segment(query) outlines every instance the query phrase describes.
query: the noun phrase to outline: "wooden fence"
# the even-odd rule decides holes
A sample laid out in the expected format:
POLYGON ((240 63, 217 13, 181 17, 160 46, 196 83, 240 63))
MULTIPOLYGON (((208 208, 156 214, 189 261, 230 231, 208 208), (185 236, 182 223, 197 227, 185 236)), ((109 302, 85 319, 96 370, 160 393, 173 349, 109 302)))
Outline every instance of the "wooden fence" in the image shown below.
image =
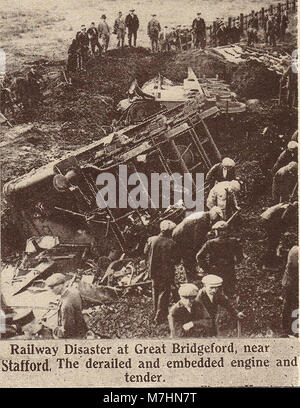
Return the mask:
MULTIPOLYGON (((297 9, 297 0, 285 0, 285 2, 281 2, 276 5, 270 5, 266 10, 263 6, 258 12, 259 28, 263 28, 264 20, 266 14, 276 14, 277 12, 282 13, 286 11, 288 14, 292 13, 296 13, 297 9)), ((239 22, 242 34, 246 31, 250 17, 256 13, 253 9, 250 14, 246 15, 242 13, 236 17, 228 17, 228 27, 234 26, 237 21, 239 22)), ((212 46, 216 46, 216 40, 217 22, 213 21, 211 25, 206 27, 206 32, 207 44, 212 46)), ((181 49, 187 49, 192 47, 193 43, 190 38, 184 38, 184 35, 181 41, 181 49)))

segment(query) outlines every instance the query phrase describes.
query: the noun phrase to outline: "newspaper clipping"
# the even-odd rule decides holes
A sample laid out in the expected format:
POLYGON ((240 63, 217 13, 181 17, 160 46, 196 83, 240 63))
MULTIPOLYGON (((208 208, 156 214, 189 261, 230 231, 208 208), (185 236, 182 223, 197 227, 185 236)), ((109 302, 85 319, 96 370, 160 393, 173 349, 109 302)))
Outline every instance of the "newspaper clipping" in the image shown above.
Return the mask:
MULTIPOLYGON (((300 383, 298 233, 298 99, 297 0, 184 0, 84 0, 50 0, 43 2, 32 0, 1 0, 0 45, 1 248, 0 333, 0 387, 53 387, 148 388, 147 403, 196 402, 197 392, 175 393, 178 387, 295 387, 300 383), (159 392, 160 388, 174 388, 174 392, 159 392)), ((137 403, 137 394, 122 396, 109 392, 103 396, 103 403, 137 403)))

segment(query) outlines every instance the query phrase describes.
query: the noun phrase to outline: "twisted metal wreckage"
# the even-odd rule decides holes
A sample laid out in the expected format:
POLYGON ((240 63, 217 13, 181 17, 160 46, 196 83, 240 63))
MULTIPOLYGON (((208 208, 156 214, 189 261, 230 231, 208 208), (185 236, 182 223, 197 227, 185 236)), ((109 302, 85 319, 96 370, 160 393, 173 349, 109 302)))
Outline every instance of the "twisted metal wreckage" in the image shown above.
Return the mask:
MULTIPOLYGON (((182 220, 186 210, 183 204, 174 203, 165 209, 99 208, 96 203, 97 188, 96 179, 99 174, 108 172, 118 177, 119 165, 127 164, 128 174, 139 172, 149 175, 153 172, 172 174, 176 172, 182 174, 189 173, 193 179, 195 173, 206 173, 221 157, 209 128, 223 111, 222 107, 232 101, 232 95, 224 81, 216 79, 205 79, 205 83, 210 85, 210 90, 218 89, 221 94, 218 98, 209 97, 208 87, 204 88, 191 69, 188 78, 177 92, 183 98, 171 98, 172 86, 166 87, 160 79, 159 88, 154 80, 152 89, 155 100, 159 105, 159 112, 139 122, 122 128, 60 160, 51 163, 7 183, 4 187, 4 196, 14 211, 14 222, 18 227, 20 234, 19 239, 27 243, 24 257, 17 267, 7 265, 1 272, 1 291, 8 311, 15 310, 19 311, 12 321, 25 320, 32 312, 39 323, 35 333, 39 332, 41 324, 54 328, 57 317, 58 302, 44 284, 46 278, 58 270, 70 277, 69 286, 77 285, 84 300, 89 304, 100 304, 113 301, 133 290, 143 291, 149 283, 145 262, 138 257, 148 237, 159 232, 159 224, 164 218, 178 222, 182 220)), ((197 187, 193 180, 192 185, 194 194, 197 187)), ((237 102, 239 108, 245 108, 237 102)))

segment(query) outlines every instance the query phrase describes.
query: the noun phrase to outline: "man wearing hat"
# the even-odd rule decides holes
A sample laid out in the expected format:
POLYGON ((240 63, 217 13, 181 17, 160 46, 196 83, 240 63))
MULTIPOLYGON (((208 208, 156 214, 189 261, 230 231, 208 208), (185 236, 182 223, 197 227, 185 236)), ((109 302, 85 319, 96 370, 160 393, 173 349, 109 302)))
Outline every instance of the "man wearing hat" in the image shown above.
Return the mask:
POLYGON ((79 64, 79 69, 85 69, 88 58, 88 54, 89 40, 88 35, 86 31, 86 26, 82 25, 80 31, 76 33, 76 38, 78 45, 79 64))
POLYGON ((136 10, 132 9, 131 9, 125 20, 125 24, 128 29, 128 39, 129 47, 132 47, 132 38, 133 40, 133 46, 136 47, 137 33, 139 26, 139 20, 137 16, 134 12, 136 10))
POLYGON ((157 19, 155 14, 153 14, 152 17, 153 18, 149 21, 147 29, 147 33, 149 37, 150 38, 152 51, 153 53, 158 52, 158 42, 159 34, 161 30, 161 28, 160 24, 157 19))
POLYGON ((55 337, 72 339, 79 338, 84 338, 87 330, 87 327, 82 312, 82 300, 78 289, 74 288, 65 288, 66 280, 65 274, 55 273, 46 280, 46 284, 52 291, 56 295, 61 297, 58 313, 58 326, 54 331, 55 337))
POLYGON ((298 175, 298 162, 293 161, 285 166, 280 168, 275 174, 273 178, 272 191, 273 199, 275 203, 283 202, 287 202, 294 197, 298 197, 297 191, 298 175))
POLYGON ((171 307, 168 318, 171 335, 172 338, 191 337, 207 337, 211 335, 213 326, 212 325, 212 321, 209 314, 203 306, 201 302, 197 302, 195 301, 199 291, 197 286, 191 283, 187 283, 180 286, 178 293, 180 297, 179 301, 171 307))
POLYGON ((180 251, 185 270, 187 282, 191 282, 199 277, 196 272, 197 263, 196 262, 196 255, 199 250, 207 239, 207 234, 214 223, 222 219, 223 214, 221 209, 217 207, 213 207, 210 211, 194 213, 187 217, 179 224, 174 228, 172 236, 180 251))
POLYGON ((171 287, 174 282, 175 274, 175 267, 180 261, 180 257, 178 249, 175 242, 172 238, 172 232, 176 225, 176 224, 169 220, 163 220, 160 225, 160 234, 149 238, 145 247, 144 252, 147 257, 148 261, 149 278, 152 279, 152 286, 153 304, 155 315, 155 322, 158 324, 162 323, 167 318, 171 287))
POLYGON ((103 49, 103 53, 107 53, 106 52, 108 48, 110 37, 110 29, 106 21, 106 15, 103 14, 98 25, 98 34, 100 39, 102 43, 103 49))
POLYGON ((193 20, 192 27, 193 32, 194 36, 194 44, 196 48, 202 47, 200 48, 204 49, 205 48, 206 40, 206 27, 204 19, 201 16, 201 12, 197 13, 197 17, 193 20))
POLYGON ((206 242, 199 251, 196 256, 197 264, 206 272, 215 274, 223 278, 224 284, 224 291, 226 295, 230 296, 234 294, 236 281, 235 270, 235 262, 240 263, 244 256, 242 247, 238 239, 234 237, 230 237, 228 229, 228 223, 224 221, 218 221, 212 228, 216 235, 216 238, 211 239, 206 242))
POLYGON ((204 286, 198 293, 196 298, 196 302, 202 305, 206 312, 210 317, 211 320, 210 325, 211 329, 210 332, 210 336, 217 336, 217 319, 219 306, 226 309, 230 314, 234 318, 241 319, 245 317, 243 313, 238 311, 230 302, 228 298, 221 292, 223 281, 221 277, 211 274, 205 276, 202 280, 204 286))
POLYGON ((208 182, 210 186, 210 189, 213 188, 216 183, 223 181, 228 181, 235 180, 236 176, 235 171, 235 161, 227 157, 222 160, 222 162, 216 164, 210 169, 206 175, 206 182, 208 182))
POLYGON ((279 244, 281 236, 288 230, 288 228, 296 224, 297 223, 298 207, 298 202, 296 201, 293 203, 280 203, 266 209, 261 215, 261 223, 266 232, 267 236, 266 252, 264 256, 263 263, 263 270, 278 271, 279 267, 278 268, 277 248, 279 244))
POLYGON ((272 171, 274 175, 280 168, 281 168, 285 166, 291 162, 298 162, 298 143, 295 141, 290 141, 287 146, 287 147, 279 156, 275 164, 274 165, 272 171))
POLYGON ((123 19, 122 14, 121 10, 118 14, 118 16, 115 21, 114 26, 114 34, 118 35, 117 36, 118 44, 117 42, 117 47, 124 47, 124 42, 126 30, 126 27, 124 17, 123 19))

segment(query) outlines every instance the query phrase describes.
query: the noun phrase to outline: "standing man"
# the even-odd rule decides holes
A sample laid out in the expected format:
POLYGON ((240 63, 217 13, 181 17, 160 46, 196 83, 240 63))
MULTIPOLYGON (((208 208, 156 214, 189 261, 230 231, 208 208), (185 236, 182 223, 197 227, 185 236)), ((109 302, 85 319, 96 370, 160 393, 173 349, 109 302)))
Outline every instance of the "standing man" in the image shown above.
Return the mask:
POLYGON ((76 39, 78 43, 79 63, 79 69, 81 70, 85 69, 88 58, 89 39, 87 34, 85 25, 81 25, 81 31, 77 32, 76 39))
POLYGON ((160 24, 156 18, 156 16, 154 13, 152 16, 152 19, 149 21, 147 29, 147 33, 149 37, 150 38, 152 51, 153 53, 158 52, 158 42, 159 34, 161 30, 161 28, 160 24))
POLYGON ((188 283, 180 286, 178 293, 181 299, 175 304, 171 308, 168 316, 171 338, 194 337, 208 337, 212 332, 212 324, 210 316, 201 303, 195 301, 198 294, 198 286, 188 283))
POLYGON ((200 46, 203 50, 205 48, 206 40, 206 27, 204 19, 201 17, 201 13, 199 12, 194 20, 192 24, 192 28, 194 35, 194 44, 196 48, 200 48, 200 46))
POLYGON ((211 229, 215 231, 216 237, 207 241, 196 255, 196 259, 199 266, 206 272, 215 274, 223 278, 224 284, 224 291, 226 295, 230 296, 234 294, 236 281, 235 270, 235 263, 240 263, 244 256, 242 247, 238 239, 230 236, 228 229, 228 223, 224 221, 218 221, 211 229))
POLYGON ((106 53, 108 48, 110 37, 110 29, 106 21, 106 15, 103 14, 100 20, 98 27, 98 33, 99 37, 101 40, 103 48, 103 53, 106 53))
POLYGON ((220 21, 219 29, 218 27, 216 33, 217 42, 217 46, 222 46, 227 45, 228 41, 228 31, 223 21, 220 21))
POLYGON ((299 337, 299 333, 297 333, 293 330, 293 326, 298 315, 297 311, 299 307, 299 295, 298 291, 299 285, 299 272, 298 265, 299 253, 298 255, 299 250, 298 246, 293 246, 289 252, 285 271, 283 277, 282 281, 282 285, 284 293, 283 295, 284 299, 282 315, 282 326, 285 337, 290 335, 299 337))
POLYGON ((175 266, 180 262, 180 256, 175 242, 172 238, 172 232, 176 225, 176 224, 168 220, 163 220, 160 225, 160 234, 149 238, 144 250, 144 254, 148 257, 149 278, 152 279, 152 287, 153 303, 155 315, 154 323, 159 324, 165 321, 168 315, 168 309, 170 298, 171 287, 174 282, 175 274, 175 266))
POLYGON ((125 24, 128 30, 128 39, 129 47, 132 47, 132 37, 133 39, 133 46, 136 47, 137 33, 139 26, 139 20, 137 16, 134 12, 136 10, 132 9, 131 9, 125 20, 125 24))
POLYGON ((124 45, 124 42, 126 30, 126 27, 124 17, 123 19, 122 14, 121 10, 118 14, 118 16, 115 21, 114 26, 114 33, 115 35, 116 33, 118 42, 117 45, 118 48, 122 47, 123 49, 124 45))
POLYGON ((177 245, 180 252, 185 270, 186 278, 188 282, 191 282, 199 277, 196 270, 197 265, 196 260, 196 255, 199 250, 207 239, 207 235, 211 228, 211 225, 215 224, 217 221, 222 219, 222 211, 217 207, 213 207, 210 211, 194 213, 187 217, 179 224, 174 228, 172 236, 177 245))
POLYGON ((101 54, 101 45, 100 47, 98 36, 99 38, 99 34, 94 22, 92 22, 90 27, 87 31, 88 36, 89 38, 92 54, 94 57, 96 48, 97 46, 99 54, 101 54))
POLYGON ((210 337, 218 335, 217 324, 218 310, 220 306, 225 309, 229 312, 233 319, 242 319, 246 316, 242 313, 244 312, 239 312, 230 302, 226 296, 221 292, 223 281, 221 277, 211 274, 210 274, 201 279, 204 286, 199 292, 196 298, 196 303, 201 304, 210 317, 211 323, 210 337))
POLYGON ((280 39, 283 43, 285 39, 286 28, 287 30, 289 20, 288 19, 287 11, 286 11, 281 15, 280 26, 280 39))
POLYGON ((82 300, 78 289, 74 288, 65 288, 66 280, 65 274, 55 273, 46 280, 46 284, 52 291, 56 295, 61 297, 58 313, 58 326, 54 332, 55 336, 59 338, 71 339, 80 338, 84 338, 87 330, 87 327, 82 312, 82 300))

